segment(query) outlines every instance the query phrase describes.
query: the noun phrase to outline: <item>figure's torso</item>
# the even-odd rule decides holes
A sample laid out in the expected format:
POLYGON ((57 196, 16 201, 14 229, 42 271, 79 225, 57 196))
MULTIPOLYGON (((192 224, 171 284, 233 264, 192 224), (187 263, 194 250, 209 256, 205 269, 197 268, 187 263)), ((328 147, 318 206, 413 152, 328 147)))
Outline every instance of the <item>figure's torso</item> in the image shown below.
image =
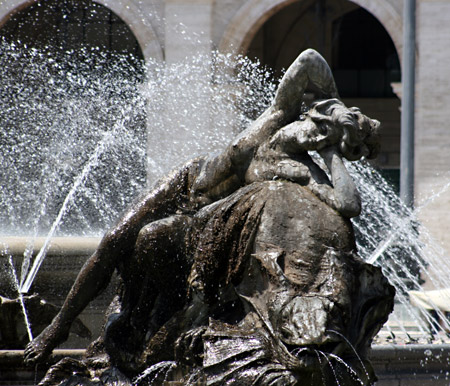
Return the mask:
POLYGON ((264 194, 265 204, 260 226, 255 242, 255 252, 274 246, 279 250, 284 250, 283 268, 284 274, 294 282, 303 285, 315 278, 303 276, 305 272, 316 272, 320 267, 321 259, 330 249, 347 253, 355 249, 355 244, 352 226, 349 220, 344 218, 336 211, 312 194, 308 188, 291 182, 282 181, 269 183, 264 194))

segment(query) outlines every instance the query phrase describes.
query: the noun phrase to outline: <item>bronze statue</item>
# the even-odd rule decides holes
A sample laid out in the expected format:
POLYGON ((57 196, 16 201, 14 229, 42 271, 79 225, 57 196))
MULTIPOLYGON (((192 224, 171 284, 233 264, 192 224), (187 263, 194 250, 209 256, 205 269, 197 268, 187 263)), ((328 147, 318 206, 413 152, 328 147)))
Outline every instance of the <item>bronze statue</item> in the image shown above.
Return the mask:
MULTIPOLYGON (((332 373, 326 369, 331 360, 339 373, 345 367, 340 361, 347 361, 353 373, 346 370, 340 375, 349 385, 356 376, 359 383, 370 384, 374 380, 364 356, 372 338, 385 321, 392 306, 393 290, 377 269, 362 262, 356 255, 353 231, 349 218, 359 215, 361 204, 357 189, 346 169, 342 158, 352 161, 376 155, 378 122, 368 118, 355 108, 348 108, 340 101, 330 69, 324 59, 315 50, 305 50, 283 76, 272 105, 219 155, 194 159, 169 175, 140 197, 103 238, 97 250, 84 265, 63 306, 50 325, 26 347, 25 359, 29 364, 43 360, 66 338, 72 321, 108 283, 114 270, 118 271, 123 283, 111 310, 102 337, 92 346, 87 359, 75 366, 86 384, 103 373, 105 385, 112 379, 145 384, 146 368, 171 362, 172 379, 186 382, 194 376, 212 385, 233 384, 298 384, 305 377, 318 384, 332 373), (308 111, 302 111, 302 98, 308 86, 315 87, 324 98, 312 104, 308 111), (316 150, 325 166, 320 165, 308 154, 316 150), (103 358, 101 370, 95 357, 103 358)), ((63 362, 49 371, 44 384, 77 384, 63 377, 72 364, 63 362)))

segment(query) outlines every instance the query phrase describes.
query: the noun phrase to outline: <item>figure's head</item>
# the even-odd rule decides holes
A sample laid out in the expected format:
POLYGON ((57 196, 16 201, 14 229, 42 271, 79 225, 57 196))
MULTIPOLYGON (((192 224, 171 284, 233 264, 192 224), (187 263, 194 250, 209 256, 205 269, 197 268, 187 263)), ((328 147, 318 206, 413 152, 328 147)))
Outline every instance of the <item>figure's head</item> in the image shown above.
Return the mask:
POLYGON ((379 150, 379 135, 378 133, 380 124, 377 120, 371 119, 363 114, 358 108, 354 107, 348 108, 339 99, 328 99, 315 102, 310 107, 308 114, 313 122, 315 122, 324 135, 328 135, 332 133, 340 136, 340 140, 339 145, 342 155, 349 160, 357 160, 364 156, 367 158, 375 158, 379 150))

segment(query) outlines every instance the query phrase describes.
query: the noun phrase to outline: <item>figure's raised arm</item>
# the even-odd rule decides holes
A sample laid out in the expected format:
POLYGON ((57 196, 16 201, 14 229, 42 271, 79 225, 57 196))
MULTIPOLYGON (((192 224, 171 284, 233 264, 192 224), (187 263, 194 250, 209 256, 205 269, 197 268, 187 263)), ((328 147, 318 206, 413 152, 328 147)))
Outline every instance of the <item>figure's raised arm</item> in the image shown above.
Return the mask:
POLYGON ((300 115, 300 111, 304 93, 310 83, 322 93, 325 98, 338 98, 338 93, 331 70, 325 59, 316 51, 312 49, 307 49, 301 53, 288 69, 281 80, 272 105, 275 110, 282 110, 291 120, 300 115))
POLYGON ((200 175, 193 186, 193 196, 198 200, 206 202, 224 197, 243 185, 246 171, 259 146, 283 127, 297 120, 301 112, 301 107, 304 94, 310 83, 325 96, 330 98, 338 96, 331 70, 323 57, 313 49, 308 49, 300 54, 284 75, 280 83, 274 99, 271 105, 221 153, 211 158, 206 162, 200 175))

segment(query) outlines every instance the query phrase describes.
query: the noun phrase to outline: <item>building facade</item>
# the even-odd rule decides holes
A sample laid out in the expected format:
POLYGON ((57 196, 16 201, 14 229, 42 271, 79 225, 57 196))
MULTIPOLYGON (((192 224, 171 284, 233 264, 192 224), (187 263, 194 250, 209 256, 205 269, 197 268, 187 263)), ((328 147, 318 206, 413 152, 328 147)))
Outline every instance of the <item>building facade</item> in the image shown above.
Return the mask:
MULTIPOLYGON (((382 149, 376 165, 390 178, 398 179, 400 167, 400 143, 401 73, 403 34, 403 0, 128 0, 64 1, 2 0, 0 4, 0 35, 44 45, 56 36, 60 37, 60 46, 75 47, 80 41, 109 50, 126 51, 142 57, 147 62, 175 63, 199 55, 210 56, 213 50, 226 53, 247 55, 258 60, 280 74, 304 48, 312 47, 321 52, 332 66, 344 102, 360 107, 368 115, 383 122, 382 149)), ((448 186, 450 178, 450 132, 447 126, 450 116, 450 10, 450 0, 416 0, 416 84, 415 171, 414 184, 416 205, 421 220, 450 256, 450 190, 448 186)))

